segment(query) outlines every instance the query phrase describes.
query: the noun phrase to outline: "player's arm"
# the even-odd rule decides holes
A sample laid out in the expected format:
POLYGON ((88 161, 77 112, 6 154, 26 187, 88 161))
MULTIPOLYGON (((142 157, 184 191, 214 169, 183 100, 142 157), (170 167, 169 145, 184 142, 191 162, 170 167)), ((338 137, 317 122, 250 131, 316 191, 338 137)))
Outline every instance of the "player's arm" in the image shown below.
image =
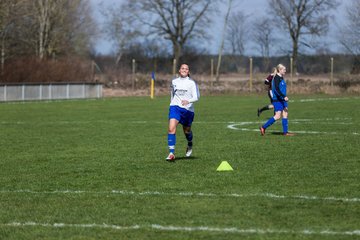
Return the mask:
POLYGON ((273 78, 273 77, 274 76, 270 75, 265 79, 264 84, 269 85, 270 85, 273 78))
POLYGON ((200 97, 200 93, 197 85, 194 81, 191 89, 191 92, 192 98, 188 100, 191 103, 197 102, 198 101, 200 97))
POLYGON ((174 91, 175 91, 173 82, 172 80, 170 87, 170 92, 171 100, 173 100, 174 96, 174 91))

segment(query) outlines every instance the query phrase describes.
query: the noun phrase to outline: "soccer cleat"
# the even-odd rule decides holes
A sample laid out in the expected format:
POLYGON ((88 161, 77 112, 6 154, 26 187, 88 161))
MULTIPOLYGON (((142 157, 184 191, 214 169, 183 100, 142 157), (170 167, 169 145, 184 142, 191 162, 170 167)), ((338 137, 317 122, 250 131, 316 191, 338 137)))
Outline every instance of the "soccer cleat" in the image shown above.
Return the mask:
POLYGON ((257 112, 257 116, 259 117, 261 113, 260 109, 258 107, 257 112))
POLYGON ((265 131, 266 129, 262 127, 259 128, 262 136, 264 136, 265 135, 265 131))
POLYGON ((186 157, 190 157, 192 153, 192 146, 188 146, 186 150, 186 157))
POLYGON ((173 153, 169 153, 168 158, 167 156, 166 161, 175 161, 175 155, 173 153))
POLYGON ((294 136, 296 134, 292 133, 287 132, 287 133, 282 134, 285 136, 294 136))

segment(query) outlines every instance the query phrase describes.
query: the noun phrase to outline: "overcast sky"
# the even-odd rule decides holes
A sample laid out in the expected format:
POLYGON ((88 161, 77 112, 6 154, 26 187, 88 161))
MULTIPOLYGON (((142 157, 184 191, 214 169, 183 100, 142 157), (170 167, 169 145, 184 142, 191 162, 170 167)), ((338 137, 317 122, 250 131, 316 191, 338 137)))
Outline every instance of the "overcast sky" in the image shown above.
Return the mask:
MULTIPOLYGON (((333 11, 334 18, 330 20, 330 30, 326 37, 323 40, 324 45, 325 45, 334 52, 339 52, 342 50, 337 41, 337 33, 338 27, 344 20, 344 15, 346 6, 352 1, 350 0, 342 0, 336 12, 333 11)), ((264 16, 267 12, 268 4, 268 0, 235 0, 233 10, 236 11, 240 10, 251 18, 256 17, 260 17, 264 16)), ((101 2, 107 6, 118 6, 124 0, 91 0, 94 10, 94 15, 99 24, 102 22, 102 16, 97 12, 98 7, 101 2)), ((111 43, 102 37, 97 41, 95 49, 98 53, 105 54, 111 54, 113 50, 111 43)), ((211 53, 217 53, 220 43, 220 37, 212 39, 209 43, 208 48, 211 53)), ((223 27, 223 17, 219 17, 219 20, 217 24, 215 24, 211 30, 214 34, 210 35, 217 36, 221 36, 221 31, 223 27)), ((256 55, 256 50, 249 46, 244 53, 247 55, 256 55)))

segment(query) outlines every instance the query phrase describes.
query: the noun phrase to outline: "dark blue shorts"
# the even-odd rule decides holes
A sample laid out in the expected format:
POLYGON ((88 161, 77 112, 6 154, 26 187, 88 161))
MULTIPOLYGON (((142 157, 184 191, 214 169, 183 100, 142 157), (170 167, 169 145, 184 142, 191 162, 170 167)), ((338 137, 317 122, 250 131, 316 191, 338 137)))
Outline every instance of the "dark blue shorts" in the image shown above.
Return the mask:
POLYGON ((194 112, 192 112, 186 109, 182 108, 178 106, 170 106, 169 111, 169 120, 171 119, 175 119, 179 121, 179 123, 183 125, 184 126, 191 126, 194 119, 194 112))
POLYGON ((274 107, 274 110, 275 112, 282 111, 286 108, 288 107, 288 102, 282 101, 275 101, 272 103, 274 107))

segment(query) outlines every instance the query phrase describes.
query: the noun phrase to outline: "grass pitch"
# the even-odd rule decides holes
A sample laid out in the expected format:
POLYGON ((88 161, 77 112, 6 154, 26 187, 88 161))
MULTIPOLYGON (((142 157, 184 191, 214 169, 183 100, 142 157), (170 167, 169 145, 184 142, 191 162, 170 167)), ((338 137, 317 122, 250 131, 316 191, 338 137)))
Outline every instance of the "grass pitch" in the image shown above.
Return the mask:
POLYGON ((269 110, 257 118, 255 109, 267 103, 267 97, 251 96, 232 96, 202 97, 196 105, 195 121, 193 125, 194 139, 194 153, 190 159, 184 159, 186 144, 180 125, 177 132, 176 163, 169 163, 164 160, 167 155, 167 120, 169 97, 163 97, 152 100, 143 97, 106 99, 102 100, 13 103, 0 103, 0 184, 0 239, 251 239, 358 239, 360 235, 360 103, 359 97, 336 97, 318 96, 293 96, 289 106, 289 130, 297 134, 292 137, 281 136, 281 123, 276 123, 267 130, 266 136, 261 137, 257 127, 273 115, 269 110), (215 171, 222 161, 227 161, 235 171, 221 172, 215 171))

